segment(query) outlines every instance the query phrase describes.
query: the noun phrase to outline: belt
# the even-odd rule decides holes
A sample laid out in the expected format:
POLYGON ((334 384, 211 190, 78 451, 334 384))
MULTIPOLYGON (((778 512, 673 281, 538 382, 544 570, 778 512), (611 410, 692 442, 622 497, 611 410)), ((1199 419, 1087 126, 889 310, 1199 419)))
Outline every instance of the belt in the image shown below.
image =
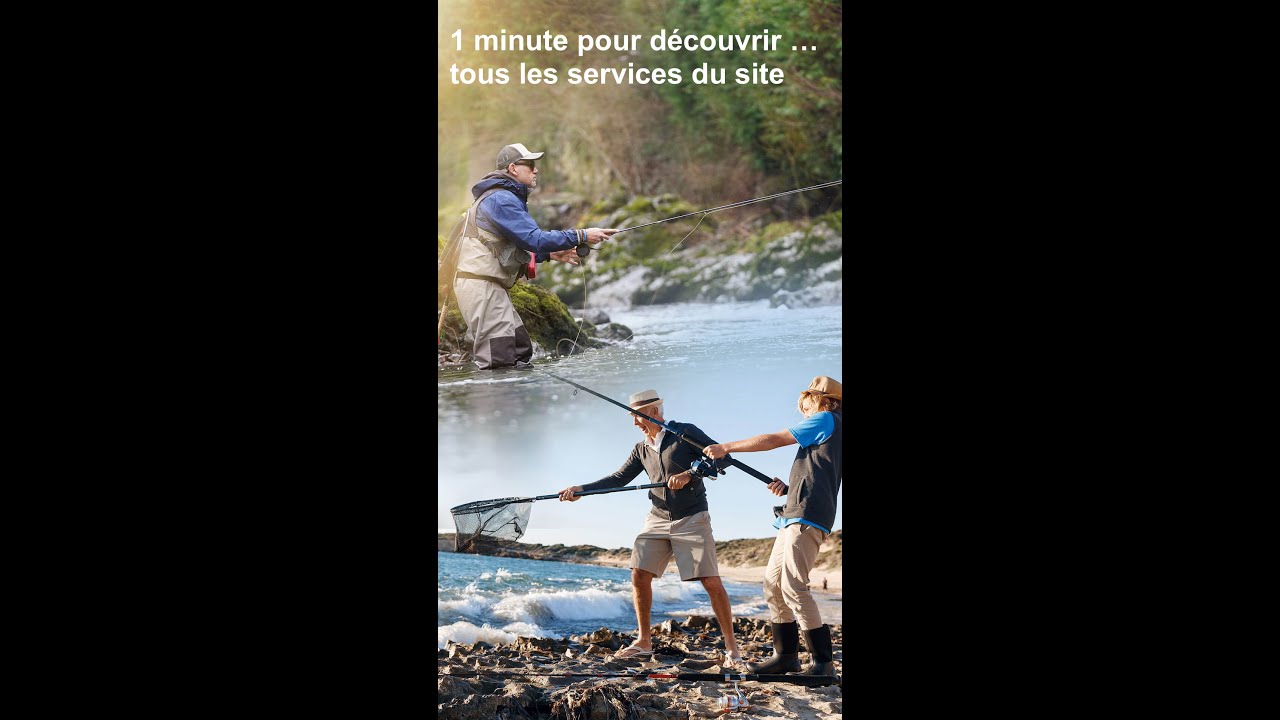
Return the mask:
POLYGON ((456 274, 456 278, 474 279, 490 281, 500 285, 504 285, 502 281, 496 278, 489 276, 484 276, 462 271, 458 271, 456 274))

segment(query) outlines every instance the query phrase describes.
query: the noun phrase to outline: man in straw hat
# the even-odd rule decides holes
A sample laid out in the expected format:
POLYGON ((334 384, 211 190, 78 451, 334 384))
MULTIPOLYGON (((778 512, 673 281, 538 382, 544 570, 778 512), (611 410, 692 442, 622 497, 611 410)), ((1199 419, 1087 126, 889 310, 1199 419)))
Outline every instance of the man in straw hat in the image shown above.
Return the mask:
POLYGON ((842 476, 842 386, 837 380, 819 375, 800 395, 796 406, 805 419, 789 429, 722 444, 707 445, 703 453, 716 460, 730 453, 764 451, 797 443, 800 447, 792 466, 789 489, 776 477, 768 488, 778 496, 786 492, 787 504, 774 508, 774 526, 778 531, 765 573, 764 592, 771 614, 774 656, 764 663, 750 666, 751 673, 778 674, 802 671, 799 659, 799 634, 803 631, 811 660, 801 673, 809 675, 835 675, 830 628, 821 621, 817 605, 809 589, 809 573, 814 564, 820 547, 832 530, 842 476))
MULTIPOLYGON (((742 671, 743 664, 733 631, 730 601, 719 574, 705 488, 702 480, 687 469, 700 455, 696 448, 680 440, 661 426, 632 414, 633 424, 644 434, 644 440, 636 444, 624 465, 615 473, 592 483, 567 488, 560 492, 560 501, 577 501, 581 491, 626 486, 644 470, 652 482, 666 482, 667 488, 650 488, 649 495, 653 506, 647 515, 644 526, 634 542, 631 565, 633 596, 639 631, 638 639, 612 656, 619 659, 652 657, 651 618, 653 579, 663 575, 673 556, 682 581, 699 580, 707 592, 714 613, 725 639, 725 659, 721 664, 724 669, 742 671)), ((629 399, 630 407, 650 418, 669 425, 700 445, 713 444, 713 440, 694 425, 667 421, 663 417, 663 402, 654 389, 634 393, 629 399)))

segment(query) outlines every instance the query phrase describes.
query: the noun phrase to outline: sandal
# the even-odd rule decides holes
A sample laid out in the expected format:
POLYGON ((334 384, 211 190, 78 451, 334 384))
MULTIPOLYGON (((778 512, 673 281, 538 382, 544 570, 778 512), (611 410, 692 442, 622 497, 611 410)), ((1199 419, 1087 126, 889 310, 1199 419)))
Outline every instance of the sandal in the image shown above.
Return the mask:
POLYGON ((724 670, 739 672, 746 672, 747 666, 745 660, 740 654, 735 657, 725 653, 723 661, 720 664, 724 670))
POLYGON ((634 641, 631 645, 617 651, 611 658, 615 659, 652 658, 653 652, 639 647, 634 641))

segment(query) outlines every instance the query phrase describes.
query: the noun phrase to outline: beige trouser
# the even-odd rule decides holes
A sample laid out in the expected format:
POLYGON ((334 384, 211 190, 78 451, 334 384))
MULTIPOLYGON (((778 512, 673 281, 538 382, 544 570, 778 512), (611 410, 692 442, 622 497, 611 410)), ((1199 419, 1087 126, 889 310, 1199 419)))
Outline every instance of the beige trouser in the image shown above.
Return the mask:
POLYGON ((793 523, 780 530, 775 540, 765 574, 764 595, 771 612, 771 620, 775 623, 798 622, 800 630, 813 630, 823 625, 816 602, 809 591, 809 573, 816 560, 820 546, 827 536, 819 529, 799 523, 793 523))
POLYGON ((514 309, 507 290, 497 283, 473 278, 456 278, 454 287, 459 309, 468 329, 468 333, 473 339, 473 360, 480 369, 514 366, 517 360, 529 363, 532 357, 532 345, 527 331, 521 319, 514 309))
POLYGON ((714 540, 708 511, 702 511, 678 520, 665 520, 652 511, 646 516, 644 527, 634 542, 631 567, 641 569, 659 577, 663 575, 673 556, 682 581, 719 576, 714 540))

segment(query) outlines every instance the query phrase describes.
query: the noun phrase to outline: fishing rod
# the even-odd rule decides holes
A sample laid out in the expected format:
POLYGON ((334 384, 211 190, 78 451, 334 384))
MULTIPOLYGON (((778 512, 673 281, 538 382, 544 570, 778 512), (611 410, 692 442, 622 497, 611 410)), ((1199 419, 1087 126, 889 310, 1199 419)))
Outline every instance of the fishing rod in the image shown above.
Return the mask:
MULTIPOLYGON (((684 214, 631 227, 619 229, 613 236, 625 232, 696 215, 705 215, 722 210, 734 208, 811 190, 826 188, 842 184, 842 180, 835 180, 808 187, 786 191, 770 195, 729 204, 709 209, 684 214)), ((584 258, 588 256, 592 249, 587 243, 583 242, 576 247, 578 256, 584 258)))
MULTIPOLYGON (((767 484, 774 483, 774 479, 725 454, 720 460, 714 460, 708 457, 701 457, 692 464, 690 471, 697 476, 714 478, 715 474, 726 474, 716 463, 723 462, 738 468, 767 484)), ((658 425, 678 438, 701 451, 707 447, 687 437, 678 430, 666 423, 655 419, 608 397, 560 376, 544 371, 546 375, 571 385, 613 404, 645 420, 658 425)))
POLYGON ((606 678, 661 679, 671 679, 685 681, 702 681, 733 682, 746 681, 772 683, 787 683, 815 687, 827 686, 841 683, 841 676, 753 674, 729 673, 617 673, 516 672, 490 672, 467 670, 453 672, 451 667, 451 672, 437 674, 458 677, 470 677, 485 676, 515 678, 524 677, 583 677, 606 678))
POLYGON ((653 225, 700 214, 707 214, 721 210, 742 206, 801 192, 835 186, 841 184, 843 180, 836 180, 804 188, 792 190, 721 206, 714 208, 685 214, 636 226, 620 229, 616 234, 653 225))
MULTIPOLYGON (((450 511, 456 513, 460 511, 476 512, 495 508, 514 503, 527 503, 532 501, 553 499, 559 497, 559 493, 528 497, 512 497, 493 500, 477 501, 454 507, 450 511)), ((660 487, 665 487, 667 483, 655 483, 633 486, 585 491, 579 491, 574 495, 602 494, 660 487)))

